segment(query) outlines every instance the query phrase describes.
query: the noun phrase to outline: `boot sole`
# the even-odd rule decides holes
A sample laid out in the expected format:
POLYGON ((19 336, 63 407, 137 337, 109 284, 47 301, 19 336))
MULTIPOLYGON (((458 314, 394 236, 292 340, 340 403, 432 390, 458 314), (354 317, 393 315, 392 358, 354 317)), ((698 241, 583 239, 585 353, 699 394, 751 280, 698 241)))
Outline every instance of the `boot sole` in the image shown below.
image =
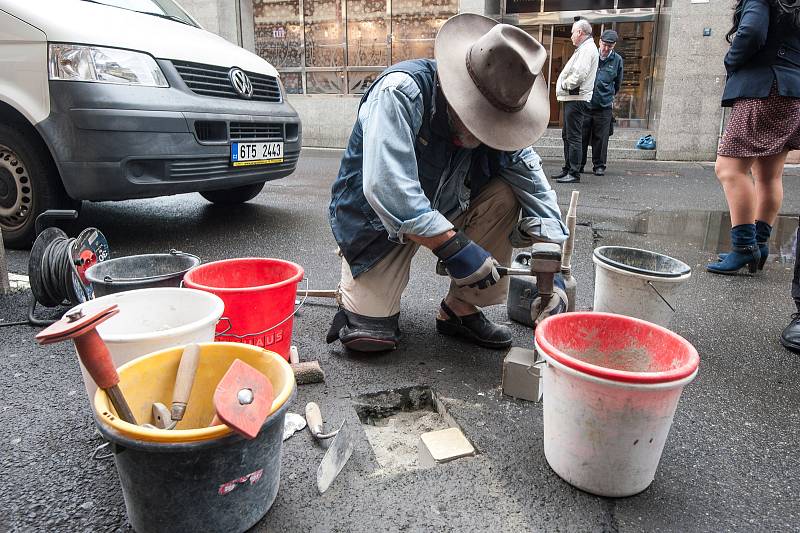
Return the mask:
POLYGON ((796 353, 800 353, 800 345, 786 341, 782 336, 780 340, 781 345, 785 347, 787 349, 791 351, 796 353))
POLYGON ((464 338, 482 347, 493 349, 502 349, 510 347, 512 343, 511 338, 507 341, 494 341, 478 338, 472 330, 461 325, 437 319, 436 320, 436 328, 439 333, 450 336, 464 338))
POLYGON ((397 343, 390 341, 378 339, 364 338, 360 338, 345 342, 342 343, 347 349, 355 351, 368 353, 389 351, 397 349, 397 343))

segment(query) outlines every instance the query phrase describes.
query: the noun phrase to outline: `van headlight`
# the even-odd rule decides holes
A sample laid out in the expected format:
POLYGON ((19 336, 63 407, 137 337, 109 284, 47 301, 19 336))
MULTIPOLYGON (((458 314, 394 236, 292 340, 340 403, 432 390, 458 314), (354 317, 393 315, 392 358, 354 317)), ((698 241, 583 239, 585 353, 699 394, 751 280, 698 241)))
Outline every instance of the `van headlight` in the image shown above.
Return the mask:
POLYGON ((163 73, 154 59, 148 54, 127 50, 103 47, 52 43, 49 47, 49 76, 51 80, 83 81, 156 87, 165 87, 169 86, 163 73))

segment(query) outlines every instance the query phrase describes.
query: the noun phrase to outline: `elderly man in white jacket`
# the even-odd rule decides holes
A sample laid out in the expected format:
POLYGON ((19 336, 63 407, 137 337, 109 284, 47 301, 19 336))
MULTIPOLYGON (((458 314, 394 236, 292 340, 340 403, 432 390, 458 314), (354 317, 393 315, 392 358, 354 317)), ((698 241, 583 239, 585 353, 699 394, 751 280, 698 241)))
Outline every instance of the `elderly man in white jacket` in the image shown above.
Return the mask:
POLYGON ((575 22, 572 27, 571 40, 577 48, 558 77, 556 88, 557 100, 563 102, 563 121, 562 136, 564 147, 564 165, 561 173, 553 177, 558 183, 580 183, 580 167, 582 156, 582 129, 584 117, 587 112, 587 106, 592 97, 599 58, 599 52, 592 38, 592 27, 588 21, 582 19, 575 22))

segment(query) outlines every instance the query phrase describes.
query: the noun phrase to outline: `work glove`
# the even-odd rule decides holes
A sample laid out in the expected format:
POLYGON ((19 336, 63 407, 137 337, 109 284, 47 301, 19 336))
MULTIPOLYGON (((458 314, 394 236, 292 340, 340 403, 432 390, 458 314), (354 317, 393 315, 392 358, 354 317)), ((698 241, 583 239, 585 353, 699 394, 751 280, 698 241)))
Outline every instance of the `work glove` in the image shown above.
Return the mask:
POLYGON ((521 219, 514 228, 509 236, 509 240, 514 248, 525 248, 530 247, 537 242, 550 242, 549 240, 539 237, 540 233, 541 221, 538 217, 527 217, 521 219))
POLYGON ((448 274, 459 287, 467 286, 475 288, 483 289, 497 283, 500 278, 500 274, 496 268, 498 264, 489 253, 461 232, 457 231, 456 235, 440 246, 433 250, 434 254, 442 261, 448 274))

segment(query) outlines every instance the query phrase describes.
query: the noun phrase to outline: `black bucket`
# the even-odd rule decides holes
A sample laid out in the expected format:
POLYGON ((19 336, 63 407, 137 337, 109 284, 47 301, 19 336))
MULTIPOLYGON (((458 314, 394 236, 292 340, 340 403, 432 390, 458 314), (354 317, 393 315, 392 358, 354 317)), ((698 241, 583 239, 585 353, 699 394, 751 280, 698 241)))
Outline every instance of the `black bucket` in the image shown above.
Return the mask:
POLYGON ((169 253, 163 254, 148 254, 123 257, 98 263, 87 269, 85 275, 92 285, 96 297, 135 289, 165 287, 179 287, 184 275, 187 271, 201 263, 199 258, 191 254, 173 250, 169 253))
POLYGON ((284 420, 289 406, 296 396, 296 387, 292 387, 292 393, 285 403, 265 421, 257 437, 250 440, 234 434, 215 440, 180 443, 149 442, 128 438, 97 419, 96 424, 103 437, 109 441, 122 487, 129 524, 139 533, 178 532, 243 532, 255 525, 268 511, 276 498, 279 486, 284 420))

